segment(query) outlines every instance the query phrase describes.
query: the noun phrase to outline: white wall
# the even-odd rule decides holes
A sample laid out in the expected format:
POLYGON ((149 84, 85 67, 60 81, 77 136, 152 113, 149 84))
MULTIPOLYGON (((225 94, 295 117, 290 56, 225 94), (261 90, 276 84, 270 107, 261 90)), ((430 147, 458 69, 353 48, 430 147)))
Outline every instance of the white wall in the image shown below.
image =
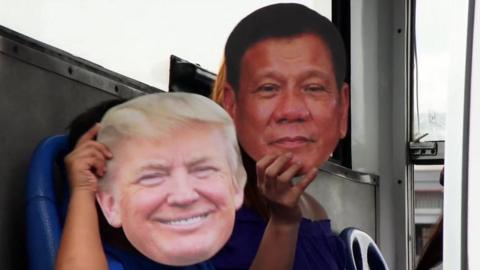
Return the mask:
POLYGON ((179 0, 175 1, 163 0, 140 0, 136 1, 124 0, 34 0, 0 0, 0 24, 6 27, 100 65, 106 68, 164 90, 168 90, 169 56, 173 54, 200 65, 216 74, 220 62, 226 38, 237 22, 246 15, 259 7, 278 2, 298 2, 331 16, 331 2, 324 0, 308 0, 286 1, 260 0, 225 1, 219 0, 179 0))

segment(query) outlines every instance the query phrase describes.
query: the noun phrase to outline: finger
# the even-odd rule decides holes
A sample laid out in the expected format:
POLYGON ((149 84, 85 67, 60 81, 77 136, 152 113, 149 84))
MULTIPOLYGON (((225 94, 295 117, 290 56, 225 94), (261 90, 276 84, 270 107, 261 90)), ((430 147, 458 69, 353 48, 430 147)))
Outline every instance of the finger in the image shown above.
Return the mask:
POLYGON ((97 123, 92 127, 84 134, 80 137, 76 144, 76 146, 84 143, 85 142, 89 141, 94 139, 101 127, 100 124, 97 123))
POLYGON ((110 151, 107 146, 101 143, 94 141, 88 141, 84 143, 80 145, 73 151, 77 153, 77 155, 81 156, 85 154, 89 155, 88 154, 93 151, 96 151, 100 153, 104 156, 109 159, 113 157, 112 153, 110 151))
POLYGON ((271 192, 275 191, 275 186, 276 178, 267 176, 266 175, 263 179, 263 183, 264 189, 265 194, 271 193, 271 192))
POLYGON ((96 188, 98 181, 97 175, 91 171, 89 171, 86 173, 87 181, 83 183, 81 183, 85 186, 87 186, 91 187, 92 190, 96 190, 96 188))
POLYGON ((278 190, 279 187, 277 186, 278 178, 277 180, 278 175, 282 173, 285 169, 287 164, 291 159, 294 155, 290 153, 287 153, 282 155, 275 159, 275 160, 265 171, 265 183, 266 189, 271 190, 278 190))
POLYGON ((308 172, 295 186, 300 192, 301 194, 315 178, 317 174, 318 170, 317 168, 314 168, 308 172))
POLYGON ((113 157, 113 155, 107 146, 101 143, 95 141, 91 141, 91 146, 92 146, 98 151, 102 153, 105 157, 109 159, 113 157))
POLYGON ((95 151, 92 151, 89 153, 89 157, 91 157, 95 159, 102 160, 103 160, 104 163, 107 158, 104 154, 103 152, 96 150, 95 151))
POLYGON ((106 157, 109 159, 111 159, 113 156, 112 152, 111 152, 107 146, 101 143, 98 143, 97 141, 98 147, 99 145, 100 150, 105 156, 106 157))
POLYGON ((257 184, 258 186, 262 186, 264 182, 264 176, 266 168, 277 158, 277 155, 269 154, 260 159, 256 164, 257 180, 257 184))
POLYGON ((86 168, 91 165, 92 159, 97 158, 105 158, 101 152, 95 151, 87 151, 85 152, 76 153, 74 154, 66 157, 64 162, 73 168, 83 169, 86 168))
POLYGON ((93 173, 98 176, 101 177, 102 177, 105 175, 106 171, 106 161, 103 157, 101 158, 93 158, 91 165, 91 166, 94 170, 93 173))
POLYGON ((285 170, 287 166, 285 166, 291 159, 294 155, 291 153, 287 153, 282 155, 275 159, 275 160, 265 171, 265 176, 268 178, 275 178, 285 170))
POLYGON ((295 162, 285 170, 282 174, 278 176, 278 180, 279 184, 286 184, 291 185, 291 181, 293 177, 295 177, 300 170, 302 166, 300 162, 295 162))

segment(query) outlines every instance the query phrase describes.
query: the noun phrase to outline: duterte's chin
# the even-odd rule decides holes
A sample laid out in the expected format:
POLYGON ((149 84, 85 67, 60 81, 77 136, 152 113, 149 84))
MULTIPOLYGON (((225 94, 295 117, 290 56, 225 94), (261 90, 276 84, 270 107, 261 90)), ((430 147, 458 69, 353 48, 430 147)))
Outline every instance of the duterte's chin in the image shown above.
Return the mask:
POLYGON ((319 149, 313 144, 303 144, 298 147, 291 147, 287 148, 283 147, 278 147, 278 145, 273 145, 268 148, 267 153, 281 154, 289 152, 293 154, 291 161, 291 163, 300 163, 301 165, 300 171, 298 172, 296 176, 299 176, 307 173, 314 168, 319 169, 328 159, 330 155, 325 151, 321 151, 324 149, 319 149))

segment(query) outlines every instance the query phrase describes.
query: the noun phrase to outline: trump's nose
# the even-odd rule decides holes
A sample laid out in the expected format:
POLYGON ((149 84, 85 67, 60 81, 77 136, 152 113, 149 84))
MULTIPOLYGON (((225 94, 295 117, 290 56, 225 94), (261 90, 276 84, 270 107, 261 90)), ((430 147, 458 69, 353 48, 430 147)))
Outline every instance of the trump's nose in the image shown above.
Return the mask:
POLYGON ((189 176, 187 172, 181 172, 177 173, 174 173, 172 178, 171 190, 167 199, 167 203, 174 206, 187 206, 193 203, 199 199, 199 195, 192 184, 192 181, 190 181, 189 176))

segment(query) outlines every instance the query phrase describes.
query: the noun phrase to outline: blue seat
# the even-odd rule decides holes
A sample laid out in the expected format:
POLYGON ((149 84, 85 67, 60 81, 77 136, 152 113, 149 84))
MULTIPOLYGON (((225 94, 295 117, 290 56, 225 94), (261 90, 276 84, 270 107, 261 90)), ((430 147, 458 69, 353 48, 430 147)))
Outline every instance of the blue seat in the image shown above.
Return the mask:
POLYGON ((387 270, 389 269, 380 250, 376 244, 370 236, 364 232, 356 228, 350 227, 345 229, 341 232, 340 236, 347 245, 347 254, 346 269, 349 270, 387 270))
MULTIPOLYGON (((63 179, 63 188, 58 188, 55 181, 55 175, 56 171, 63 172, 63 158, 69 151, 68 139, 66 135, 57 135, 45 139, 39 144, 34 152, 31 160, 27 182, 26 209, 27 241, 27 250, 30 270, 36 270, 53 269, 57 252, 59 247, 65 215, 68 203, 68 186, 63 179), (55 165, 61 169, 57 170, 55 165), (63 196, 60 196, 60 191, 63 196)), ((123 266, 115 259, 107 254, 109 269, 122 270, 123 266)))

